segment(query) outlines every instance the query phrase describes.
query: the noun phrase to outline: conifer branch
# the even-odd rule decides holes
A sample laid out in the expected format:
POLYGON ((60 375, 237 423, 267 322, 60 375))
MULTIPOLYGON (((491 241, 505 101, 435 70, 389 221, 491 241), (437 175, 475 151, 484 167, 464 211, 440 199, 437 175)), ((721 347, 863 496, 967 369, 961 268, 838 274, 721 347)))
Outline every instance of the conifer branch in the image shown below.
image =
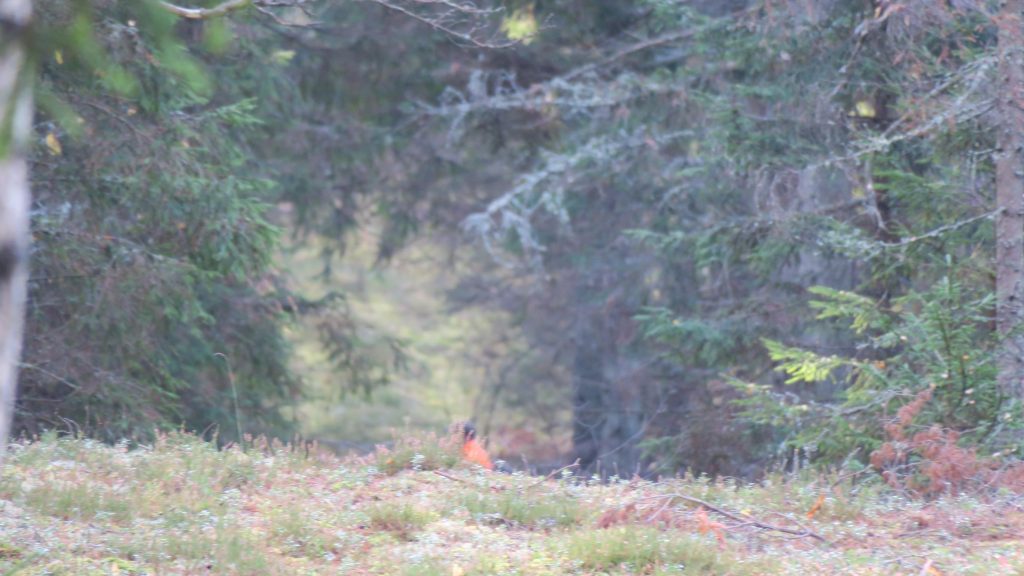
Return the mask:
POLYGON ((917 242, 938 237, 948 232, 954 231, 982 220, 994 218, 1003 211, 1002 207, 973 217, 937 227, 928 232, 910 237, 896 242, 881 242, 877 244, 884 248, 893 248, 904 247, 917 242))

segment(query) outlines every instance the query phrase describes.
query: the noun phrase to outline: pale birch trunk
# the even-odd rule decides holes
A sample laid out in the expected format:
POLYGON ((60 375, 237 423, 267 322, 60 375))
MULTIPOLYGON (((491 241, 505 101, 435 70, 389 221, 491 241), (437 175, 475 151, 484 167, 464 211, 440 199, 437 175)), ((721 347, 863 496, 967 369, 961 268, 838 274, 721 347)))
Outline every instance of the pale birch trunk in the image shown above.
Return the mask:
POLYGON ((13 417, 18 363, 21 348, 27 287, 27 261, 29 238, 29 192, 26 150, 32 123, 32 76, 28 68, 27 35, 31 14, 31 0, 0 0, 0 466, 2 464, 13 417))

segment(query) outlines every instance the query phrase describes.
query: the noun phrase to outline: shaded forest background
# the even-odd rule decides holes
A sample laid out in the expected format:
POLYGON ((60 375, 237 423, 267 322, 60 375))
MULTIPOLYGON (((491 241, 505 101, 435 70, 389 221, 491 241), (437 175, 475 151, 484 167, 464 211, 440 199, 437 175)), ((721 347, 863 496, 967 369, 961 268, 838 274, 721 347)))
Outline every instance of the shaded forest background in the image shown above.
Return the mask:
POLYGON ((150 438, 156 429, 184 427, 226 442, 245 434, 318 437, 344 448, 384 439, 389 426, 437 429, 471 416, 505 458, 544 466, 579 458, 584 470, 621 475, 696 472, 752 477, 771 466, 799 466, 801 462, 901 464, 914 457, 913 431, 988 453, 1021 455, 1021 397, 999 380, 997 313, 997 163, 1003 114, 999 48, 1009 21, 994 1, 784 0, 523 0, 494 5, 437 0, 195 2, 193 12, 158 1, 36 2, 33 47, 39 74, 33 150, 32 272, 16 419, 19 434, 59 428, 109 440, 150 438), (898 456, 883 450, 905 440, 898 456))

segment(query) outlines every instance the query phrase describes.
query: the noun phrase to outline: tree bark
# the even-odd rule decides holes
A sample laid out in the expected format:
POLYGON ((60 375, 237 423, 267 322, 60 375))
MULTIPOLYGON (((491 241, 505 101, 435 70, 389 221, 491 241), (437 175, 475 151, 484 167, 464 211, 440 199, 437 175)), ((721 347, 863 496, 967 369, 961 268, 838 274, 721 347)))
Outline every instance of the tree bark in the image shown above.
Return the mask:
POLYGON ((997 329, 1004 338, 998 364, 998 384, 1007 399, 1024 399, 1024 335, 1020 334, 1024 312, 1024 32, 1021 25, 1024 12, 1024 0, 1005 0, 999 19, 999 77, 1002 84, 998 105, 1000 120, 996 166, 996 202, 1000 210, 996 220, 996 273, 997 329))
POLYGON ((27 286, 27 262, 29 238, 29 208, 30 204, 26 150, 32 126, 32 76, 29 69, 27 39, 31 16, 31 0, 0 0, 0 465, 2 465, 14 412, 18 362, 21 348, 27 286))

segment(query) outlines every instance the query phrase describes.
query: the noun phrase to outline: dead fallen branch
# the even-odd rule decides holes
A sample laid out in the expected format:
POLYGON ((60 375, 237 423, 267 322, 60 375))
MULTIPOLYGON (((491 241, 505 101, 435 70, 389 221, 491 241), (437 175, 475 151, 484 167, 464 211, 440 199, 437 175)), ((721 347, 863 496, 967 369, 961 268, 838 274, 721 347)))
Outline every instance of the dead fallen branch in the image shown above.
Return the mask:
POLYGON ((553 471, 543 478, 525 488, 527 490, 539 486, 552 479, 556 476, 567 470, 574 468, 578 468, 580 464, 580 460, 578 458, 576 461, 568 465, 553 471))
POLYGON ((447 479, 463 483, 469 484, 469 482, 465 480, 446 473, 439 470, 432 471, 437 475, 447 479))
POLYGON ((823 543, 830 544, 827 539, 803 526, 797 529, 772 524, 744 515, 737 514, 711 504, 698 498, 676 493, 645 497, 639 500, 645 501, 665 499, 665 501, 652 518, 668 507, 672 502, 679 500, 696 504, 703 507, 707 510, 743 524, 756 527, 764 530, 775 531, 801 537, 810 537, 823 543))

